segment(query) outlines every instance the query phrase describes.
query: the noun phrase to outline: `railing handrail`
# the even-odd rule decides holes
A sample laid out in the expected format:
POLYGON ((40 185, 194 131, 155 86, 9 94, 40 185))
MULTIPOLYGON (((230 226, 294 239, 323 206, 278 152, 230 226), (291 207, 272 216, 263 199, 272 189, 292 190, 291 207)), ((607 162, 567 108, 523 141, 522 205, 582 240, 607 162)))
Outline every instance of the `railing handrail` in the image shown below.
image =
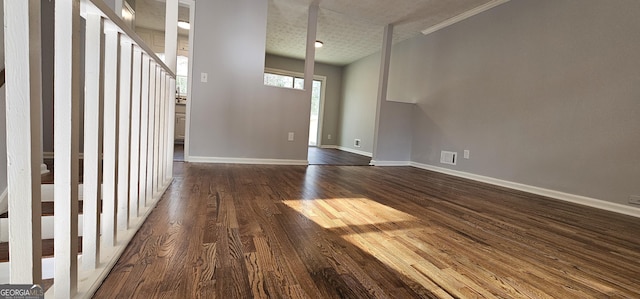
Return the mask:
POLYGON ((176 77, 175 73, 165 64, 163 60, 159 58, 137 33, 131 28, 119 17, 116 14, 103 0, 82 0, 82 6, 81 15, 86 18, 88 12, 100 14, 107 20, 115 25, 119 31, 123 33, 143 50, 165 70, 165 72, 174 78, 176 77))

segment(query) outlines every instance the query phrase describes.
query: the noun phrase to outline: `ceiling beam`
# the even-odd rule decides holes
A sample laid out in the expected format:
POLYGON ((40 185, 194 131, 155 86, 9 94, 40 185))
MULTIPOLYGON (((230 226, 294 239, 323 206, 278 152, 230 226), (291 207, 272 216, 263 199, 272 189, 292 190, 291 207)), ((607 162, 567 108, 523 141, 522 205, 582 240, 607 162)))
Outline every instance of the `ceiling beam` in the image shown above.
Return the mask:
POLYGON ((450 18, 440 23, 430 27, 421 31, 423 35, 427 35, 434 32, 454 24, 476 15, 488 10, 505 3, 511 0, 494 0, 489 2, 450 18))

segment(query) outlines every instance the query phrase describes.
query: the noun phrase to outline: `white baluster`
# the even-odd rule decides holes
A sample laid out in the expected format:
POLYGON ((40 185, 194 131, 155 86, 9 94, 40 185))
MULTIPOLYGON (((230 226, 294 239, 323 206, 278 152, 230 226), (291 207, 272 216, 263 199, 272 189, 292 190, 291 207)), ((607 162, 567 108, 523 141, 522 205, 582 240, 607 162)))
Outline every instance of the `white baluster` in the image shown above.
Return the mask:
POLYGON ((78 273, 77 261, 78 257, 78 182, 79 120, 80 78, 80 0, 59 0, 55 2, 54 91, 54 150, 55 154, 54 167, 54 183, 55 216, 54 221, 55 233, 54 237, 55 263, 55 297, 60 298, 71 298, 77 293, 78 273))
POLYGON ((118 196, 117 211, 117 224, 118 230, 127 230, 129 226, 129 166, 130 136, 131 110, 131 82, 132 60, 132 45, 130 41, 121 41, 120 72, 120 84, 118 138, 118 169, 117 192, 118 196))
POLYGON ((130 169, 129 214, 130 218, 137 218, 139 215, 139 200, 140 158, 140 141, 141 89, 142 54, 142 53, 136 45, 133 52, 132 66, 131 95, 131 140, 130 163, 130 169))
POLYGON ((118 199, 116 190, 117 174, 118 122, 118 108, 119 96, 118 92, 119 79, 118 66, 120 63, 120 35, 117 31, 107 30, 105 32, 104 97, 104 132, 103 155, 103 210, 102 215, 103 225, 102 242, 109 247, 115 246, 117 241, 117 215, 116 211, 118 199))
POLYGON ((9 234, 10 284, 25 284, 40 283, 42 275, 41 250, 41 196, 40 165, 42 160, 41 147, 41 100, 40 9, 40 1, 4 0, 5 39, 12 42, 5 44, 6 92, 6 116, 7 128, 6 133, 8 189, 8 206, 10 213, 8 229, 9 234))
POLYGON ((102 165, 100 157, 102 148, 102 135, 103 91, 101 87, 104 79, 101 72, 104 55, 104 20, 100 15, 90 14, 86 17, 85 83, 84 126, 84 158, 83 187, 83 255, 82 260, 83 268, 90 270, 97 268, 100 262, 100 211, 101 189, 102 165))
POLYGON ((141 109, 140 156, 140 179, 139 196, 140 206, 145 207, 147 206, 147 186, 148 148, 148 143, 149 137, 148 133, 149 123, 149 104, 150 82, 150 58, 145 54, 143 54, 142 62, 141 95, 141 109))

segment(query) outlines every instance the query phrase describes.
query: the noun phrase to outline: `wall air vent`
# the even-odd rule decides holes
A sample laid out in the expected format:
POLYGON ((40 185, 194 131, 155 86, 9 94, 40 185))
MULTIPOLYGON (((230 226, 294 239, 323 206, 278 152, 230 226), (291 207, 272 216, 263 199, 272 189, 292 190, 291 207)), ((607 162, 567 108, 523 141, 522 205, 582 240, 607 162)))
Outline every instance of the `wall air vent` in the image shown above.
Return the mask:
POLYGON ((457 161, 457 152, 445 151, 441 151, 441 154, 440 163, 452 165, 456 165, 457 161))

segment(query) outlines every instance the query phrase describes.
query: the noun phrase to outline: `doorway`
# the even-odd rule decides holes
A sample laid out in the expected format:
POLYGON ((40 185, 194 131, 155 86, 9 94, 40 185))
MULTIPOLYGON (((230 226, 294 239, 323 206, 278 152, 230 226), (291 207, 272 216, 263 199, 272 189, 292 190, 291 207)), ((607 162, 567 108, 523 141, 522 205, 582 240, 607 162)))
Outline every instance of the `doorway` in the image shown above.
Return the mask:
POLYGON ((322 117, 324 93, 324 80, 313 80, 312 88, 311 105, 310 121, 309 134, 309 146, 319 146, 321 142, 322 117))

